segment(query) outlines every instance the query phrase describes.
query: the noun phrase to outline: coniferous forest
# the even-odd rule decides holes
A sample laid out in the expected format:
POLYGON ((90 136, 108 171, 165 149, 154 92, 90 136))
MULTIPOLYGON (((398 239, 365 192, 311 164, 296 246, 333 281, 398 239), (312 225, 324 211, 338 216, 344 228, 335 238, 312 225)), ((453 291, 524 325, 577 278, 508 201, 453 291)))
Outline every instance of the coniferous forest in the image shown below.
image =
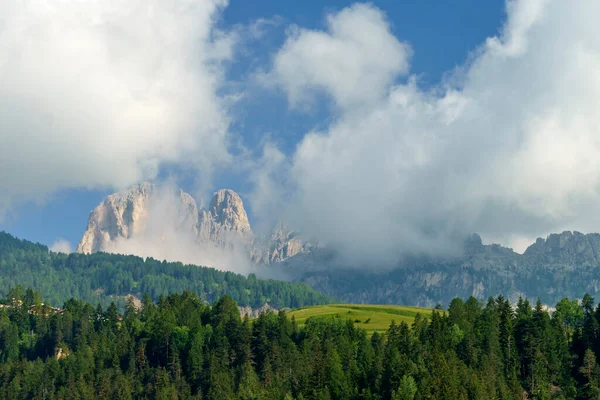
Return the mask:
POLYGON ((203 267, 134 256, 104 253, 84 254, 67 254, 51 252, 46 246, 19 239, 0 231, 0 295, 6 295, 8 290, 19 285, 32 288, 41 292, 45 300, 55 304, 61 304, 72 297, 107 307, 113 300, 120 310, 124 310, 126 296, 130 294, 138 295, 147 294, 156 302, 160 296, 187 290, 196 293, 202 300, 211 303, 226 295, 234 299, 240 306, 261 307, 266 303, 277 308, 287 307, 294 308, 331 302, 331 298, 313 290, 305 284, 258 278, 252 273, 247 277, 231 272, 220 271, 213 268, 203 267))
POLYGON ((43 305, 38 292, 18 288, 11 290, 0 309, 0 399, 128 399, 137 398, 160 399, 451 399, 599 399, 600 309, 588 294, 582 302, 562 300, 551 315, 539 303, 533 306, 523 299, 513 308, 502 296, 482 304, 475 299, 453 300, 447 311, 435 311, 428 317, 417 316, 412 325, 393 323, 385 334, 368 334, 341 317, 311 317, 301 328, 283 312, 263 314, 255 320, 241 319, 236 303, 230 297, 223 297, 210 308, 191 292, 161 297, 156 304, 146 295, 139 310, 130 302, 122 315, 113 303, 106 308, 71 299, 60 309, 43 305))

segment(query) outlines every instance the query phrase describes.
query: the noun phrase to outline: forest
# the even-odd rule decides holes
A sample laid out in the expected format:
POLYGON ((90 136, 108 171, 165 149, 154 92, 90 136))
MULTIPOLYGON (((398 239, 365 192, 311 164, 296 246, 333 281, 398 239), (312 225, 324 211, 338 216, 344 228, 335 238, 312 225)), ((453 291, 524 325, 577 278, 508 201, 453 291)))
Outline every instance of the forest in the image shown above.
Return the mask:
POLYGON ((59 309, 43 303, 38 292, 17 288, 10 291, 0 307, 0 398, 7 399, 189 399, 447 399, 599 399, 600 310, 591 296, 586 295, 581 302, 565 299, 560 301, 551 315, 539 302, 535 305, 521 299, 515 307, 502 297, 491 298, 484 304, 472 297, 467 300, 454 299, 446 311, 433 310, 428 319, 418 315, 411 325, 393 322, 385 333, 368 334, 343 316, 311 317, 301 327, 283 311, 264 313, 256 319, 241 318, 236 303, 226 295, 209 307, 195 293, 187 292, 161 297, 155 304, 149 296, 144 296, 142 308, 137 309, 131 301, 121 315, 114 303, 105 308, 71 298, 59 309))
POLYGON ((129 294, 139 295, 148 294, 155 302, 162 295, 187 291, 194 292, 204 301, 211 303, 227 294, 240 305, 258 308, 267 303, 276 308, 287 307, 291 308, 328 303, 333 300, 302 283, 293 283, 268 279, 257 279, 254 273, 246 277, 242 275, 210 268, 173 262, 159 261, 151 258, 103 253, 85 254, 66 254, 51 252, 46 246, 19 239, 0 231, 0 295, 6 295, 9 289, 21 285, 40 291, 45 300, 53 304, 61 304, 72 297, 107 307, 113 300, 121 312, 125 307, 125 297, 129 294))

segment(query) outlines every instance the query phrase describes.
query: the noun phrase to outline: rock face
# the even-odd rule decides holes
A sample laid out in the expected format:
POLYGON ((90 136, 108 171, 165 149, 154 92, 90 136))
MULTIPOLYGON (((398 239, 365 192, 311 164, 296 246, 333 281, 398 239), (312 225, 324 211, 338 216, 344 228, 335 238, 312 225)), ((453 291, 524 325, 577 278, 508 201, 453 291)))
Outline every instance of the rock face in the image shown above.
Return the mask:
POLYGON ((539 297, 544 303, 553 304, 563 297, 581 298, 586 291, 594 296, 600 296, 600 234, 585 234, 568 231, 538 239, 522 255, 496 244, 485 245, 477 234, 465 239, 462 254, 444 258, 413 257, 401 261, 396 268, 383 270, 374 265, 365 265, 360 268, 347 268, 333 249, 304 241, 299 235, 281 223, 269 234, 263 236, 253 233, 242 199, 232 190, 223 189, 216 192, 207 208, 199 208, 192 196, 180 190, 173 189, 165 195, 164 190, 149 183, 143 183, 123 192, 110 195, 91 213, 87 228, 77 248, 78 252, 87 253, 108 249, 116 240, 128 240, 149 232, 161 234, 162 225, 154 220, 168 221, 194 243, 212 243, 224 249, 233 248, 241 249, 250 261, 262 264, 271 264, 271 271, 285 271, 286 278, 307 283, 313 288, 344 302, 369 303, 389 303, 433 306, 439 303, 446 305, 455 297, 473 296, 481 300, 501 294, 515 302, 520 295, 534 301, 539 297))
POLYGON ((595 265, 600 264, 600 234, 595 233, 589 234, 584 234, 576 231, 574 232, 566 231, 559 234, 550 234, 546 239, 538 238, 536 242, 527 248, 523 255, 527 259, 547 264, 559 264, 568 267, 595 265))
POLYGON ((168 219, 173 223, 176 230, 189 233, 191 235, 197 235, 199 216, 196 201, 188 194, 180 190, 166 194, 159 194, 155 186, 146 181, 126 191, 109 195, 104 201, 91 212, 86 230, 77 248, 78 253, 89 253, 107 249, 111 243, 120 238, 128 239, 144 233, 151 229, 159 230, 161 226, 156 226, 156 219, 151 218, 153 214, 162 213, 164 219, 168 219))
POLYGON ((97 207, 91 213, 86 230, 77 248, 77 252, 82 253, 89 253, 104 249, 112 241, 119 237, 128 238, 144 230, 146 221, 148 216, 148 201, 154 190, 154 186, 145 182, 131 188, 127 192, 111 194, 97 207))
POLYGON ((286 260, 291 257, 295 256, 302 253, 309 253, 315 248, 314 244, 305 242, 301 240, 297 233, 292 231, 284 224, 280 223, 274 229, 270 237, 266 238, 255 238, 252 248, 251 258, 254 262, 268 264, 278 263, 286 260))
POLYGON ((266 303, 261 307, 256 309, 254 309, 248 306, 243 306, 245 307, 238 306, 238 308, 240 312, 240 316, 243 318, 247 316, 249 318, 257 318, 262 314, 271 311, 276 313, 279 310, 266 303))
POLYGON ((201 210, 199 215, 198 234, 199 241, 210 241, 222 245, 227 245, 235 241, 241 241, 244 245, 251 242, 253 235, 248 218, 242 201, 238 194, 231 190, 227 189, 221 189, 216 192, 212 199, 208 210, 201 210))
POLYGON ((259 238, 254 236, 242 199, 234 190, 222 189, 215 192, 208 208, 199 209, 194 198, 180 189, 174 190, 157 187, 149 182, 144 182, 126 191, 109 195, 104 201, 91 212, 86 230, 77 248, 77 252, 84 253, 106 250, 117 240, 128 239, 152 232, 161 235, 160 229, 165 223, 172 224, 174 229, 200 243, 212 243, 221 247, 242 247, 247 251, 249 259, 257 263, 269 264, 284 260, 309 249, 310 245, 303 242, 296 233, 290 232, 284 224, 278 225, 269 238, 259 238))
POLYGON ((283 263, 295 266, 289 269, 298 272, 294 279, 307 283, 314 289, 331 296, 342 302, 378 304, 382 303, 409 304, 432 307, 438 304, 447 305, 455 297, 465 298, 472 296, 482 301, 500 294, 515 303, 521 295, 534 303, 539 297, 545 304, 556 304, 562 297, 581 298, 586 292, 597 298, 600 294, 600 233, 585 234, 567 231, 559 234, 550 234, 546 239, 540 238, 521 255, 497 244, 485 245, 476 234, 465 240, 463 255, 454 258, 405 260, 392 270, 369 270, 368 266, 361 268, 310 268, 310 262, 318 252, 292 257, 283 263))

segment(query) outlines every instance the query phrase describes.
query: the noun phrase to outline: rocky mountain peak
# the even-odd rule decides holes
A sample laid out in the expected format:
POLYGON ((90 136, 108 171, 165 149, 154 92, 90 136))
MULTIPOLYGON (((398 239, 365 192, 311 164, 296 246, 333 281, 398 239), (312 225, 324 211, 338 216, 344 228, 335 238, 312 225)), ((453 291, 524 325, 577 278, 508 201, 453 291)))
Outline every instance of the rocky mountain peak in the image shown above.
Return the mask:
POLYGON ((148 182, 142 182, 137 184, 122 192, 113 193, 106 198, 104 202, 105 203, 113 205, 117 205, 122 203, 133 204, 142 200, 147 200, 153 193, 155 189, 154 185, 148 182))
POLYGON ((104 249, 107 244, 119 237, 128 238, 144 230, 148 212, 148 201, 156 188, 150 182, 143 182, 123 192, 111 194, 97 207, 91 212, 86 230, 77 248, 79 253, 89 253, 104 249))
POLYGON ((549 264, 559 264, 567 266, 582 265, 595 265, 600 263, 600 234, 595 233, 589 234, 584 234, 580 232, 563 231, 565 232, 552 234, 548 235, 546 239, 538 238, 535 243, 528 247, 523 255, 527 258, 539 260, 540 263, 549 264))
POLYGON ((209 207, 209 211, 215 222, 227 230, 240 232, 244 233, 251 232, 250 224, 242 200, 238 194, 232 190, 228 189, 221 189, 214 194, 209 207))
POLYGON ((209 243, 222 247, 238 247, 247 251, 249 259, 255 262, 270 263, 281 261, 309 249, 310 245, 306 244, 283 224, 278 225, 271 235, 259 240, 254 237, 242 199, 234 190, 222 189, 215 192, 207 209, 199 209, 195 200, 192 196, 180 189, 174 190, 168 187, 158 186, 148 182, 143 182, 125 191, 111 194, 91 212, 87 228, 77 248, 77 252, 86 253, 111 249, 111 245, 120 239, 128 239, 146 234, 152 235, 161 234, 161 230, 182 234, 199 243, 209 243))
POLYGON ((474 233, 470 235, 464 240, 463 246, 464 246, 465 253, 474 253, 478 252, 482 250, 484 246, 481 238, 479 234, 474 233))
MULTIPOLYGON (((585 245, 589 244, 590 240, 596 239, 594 234, 586 235, 580 232, 575 231, 573 232, 569 231, 565 231, 559 234, 550 234, 546 240, 546 244, 552 249, 566 249, 574 247, 585 247, 585 245)), ((578 249, 573 249, 576 251, 578 249)))
POLYGON ((310 253, 316 248, 316 244, 304 241, 297 232, 291 231, 285 222, 281 221, 274 226, 270 234, 255 238, 253 247, 251 257, 254 262, 269 264, 277 263, 298 255, 302 253, 310 253))

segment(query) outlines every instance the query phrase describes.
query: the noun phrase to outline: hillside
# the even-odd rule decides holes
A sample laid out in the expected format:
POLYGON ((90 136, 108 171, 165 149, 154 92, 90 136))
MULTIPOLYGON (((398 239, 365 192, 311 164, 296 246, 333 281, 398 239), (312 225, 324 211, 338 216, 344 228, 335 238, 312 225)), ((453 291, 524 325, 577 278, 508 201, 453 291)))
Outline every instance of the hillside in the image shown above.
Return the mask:
MULTIPOLYGON (((432 307, 438 304, 447 305, 453 298, 473 296, 481 300, 501 294, 514 302, 521 296, 535 302, 539 297, 545 304, 553 304, 565 296, 581 298, 585 292, 597 295, 600 291, 600 235, 566 231, 538 239, 522 255, 497 244, 484 244, 477 234, 467 237, 454 255, 410 254, 393 265, 382 266, 376 259, 357 266, 339 256, 335 249, 323 244, 316 237, 307 242, 303 235, 280 224, 266 237, 253 232, 241 197, 233 191, 225 189, 217 191, 206 209, 198 206, 192 196, 184 192, 142 182, 126 191, 109 195, 92 213, 77 251, 85 253, 99 251, 132 253, 181 261, 188 249, 178 244, 188 242, 201 253, 207 247, 220 253, 225 260, 243 260, 264 264, 279 277, 307 284, 315 290, 347 303, 404 304, 432 307)), ((360 249, 370 244, 355 243, 360 249)), ((231 261, 222 267, 231 268, 231 261)))
POLYGON ((195 293, 203 300, 211 303, 224 295, 229 295, 241 306, 260 307, 267 303, 277 308, 284 307, 292 308, 332 302, 330 298, 315 291, 304 284, 258 279, 252 273, 247 277, 230 272, 225 272, 210 268, 138 257, 104 253, 84 254, 66 254, 50 252, 46 246, 19 239, 0 231, 0 294, 5 296, 9 289, 20 285, 38 290, 52 304, 59 305, 73 297, 96 304, 100 303, 106 305, 115 300, 123 307, 127 294, 141 296, 147 293, 155 301, 169 293, 180 293, 185 290, 195 293))
POLYGON ((515 303, 521 296, 535 302, 538 298, 545 304, 554 304, 564 297, 581 298, 586 293, 597 296, 600 292, 600 235, 566 231, 559 234, 551 234, 545 239, 539 239, 521 255, 509 249, 495 244, 485 246, 478 235, 474 235, 465 242, 463 254, 459 257, 435 258, 425 256, 407 258, 392 269, 382 269, 377 265, 365 265, 360 268, 346 268, 343 263, 336 263, 335 257, 326 252, 298 255, 286 260, 281 267, 295 272, 294 280, 304 282, 316 290, 348 303, 409 304, 425 307, 434 307, 437 303, 447 306, 453 298, 473 296, 481 301, 501 294, 515 303))
POLYGON ((352 304, 330 304, 328 305, 310 306, 293 310, 287 313, 288 317, 295 319, 299 327, 303 327, 309 318, 314 317, 330 316, 344 320, 351 320, 356 326, 366 330, 370 335, 375 332, 386 332, 393 320, 397 323, 404 322, 411 326, 418 314, 427 318, 432 314, 432 309, 404 306, 382 305, 352 304))

